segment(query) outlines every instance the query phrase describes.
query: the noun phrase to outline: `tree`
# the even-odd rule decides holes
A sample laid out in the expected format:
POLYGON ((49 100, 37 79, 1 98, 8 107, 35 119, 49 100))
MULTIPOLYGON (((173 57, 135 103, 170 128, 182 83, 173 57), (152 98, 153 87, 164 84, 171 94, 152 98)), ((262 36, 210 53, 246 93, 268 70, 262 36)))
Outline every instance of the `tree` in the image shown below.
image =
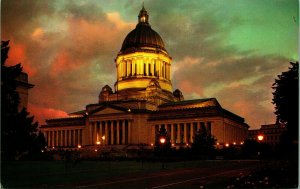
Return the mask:
POLYGON ((198 130, 195 135, 194 137, 194 141, 192 145, 192 152, 197 155, 207 155, 209 156, 213 154, 215 150, 214 144, 215 146, 216 140, 214 136, 213 136, 209 133, 207 131, 204 127, 202 130, 198 130))
POLYGON ((278 79, 275 79, 275 82, 272 87, 274 89, 273 96, 273 104, 275 104, 275 113, 279 122, 284 123, 287 129, 287 133, 292 141, 298 141, 298 107, 299 99, 298 84, 299 77, 298 79, 299 62, 290 62, 291 66, 288 71, 284 72, 280 75, 278 75, 278 79))
POLYGON ((288 178, 292 179, 293 184, 298 185, 298 149, 298 130, 299 132, 298 123, 298 114, 299 112, 298 107, 299 99, 298 84, 299 76, 298 78, 299 66, 299 62, 290 62, 291 66, 288 71, 284 72, 280 75, 278 75, 278 79, 275 79, 275 83, 274 83, 272 88, 274 89, 273 96, 273 104, 275 104, 275 113, 278 121, 282 123, 286 126, 287 131, 282 134, 278 148, 279 153, 283 158, 288 160, 288 167, 287 165, 288 173, 288 178))
POLYGON ((16 65, 12 66, 6 66, 5 62, 8 57, 9 47, 9 41, 2 41, 1 44, 1 89, 1 105, 2 109, 1 114, 1 154, 3 160, 8 159, 18 159, 25 155, 30 153, 38 148, 39 153, 45 146, 41 147, 43 139, 40 138, 44 136, 37 136, 37 131, 38 123, 34 121, 34 117, 30 115, 24 107, 21 111, 18 111, 19 100, 19 96, 16 90, 16 81, 17 77, 21 74, 22 68, 20 63, 16 65))

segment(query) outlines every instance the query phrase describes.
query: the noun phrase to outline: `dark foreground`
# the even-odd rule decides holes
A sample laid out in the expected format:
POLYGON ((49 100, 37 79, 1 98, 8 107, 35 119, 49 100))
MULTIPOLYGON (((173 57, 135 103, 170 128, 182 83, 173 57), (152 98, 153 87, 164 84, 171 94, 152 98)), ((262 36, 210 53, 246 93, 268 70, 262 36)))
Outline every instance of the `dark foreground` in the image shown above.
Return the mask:
POLYGON ((230 179, 247 174, 252 170, 260 166, 259 161, 194 161, 167 163, 163 164, 156 162, 117 161, 84 161, 67 164, 62 161, 44 161, 28 162, 25 161, 21 162, 2 162, 1 184, 5 188, 27 187, 42 188, 132 188, 199 188, 203 185, 205 188, 212 187, 223 188, 227 186, 230 179))

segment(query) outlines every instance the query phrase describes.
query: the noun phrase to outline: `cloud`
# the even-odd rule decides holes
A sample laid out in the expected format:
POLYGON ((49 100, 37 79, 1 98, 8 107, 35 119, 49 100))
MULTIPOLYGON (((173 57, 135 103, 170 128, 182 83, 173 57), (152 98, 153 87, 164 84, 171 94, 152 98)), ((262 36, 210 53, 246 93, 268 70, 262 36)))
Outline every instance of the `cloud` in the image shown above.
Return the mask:
POLYGON ((30 1, 20 1, 20 4, 9 1, 4 1, 2 5, 6 7, 2 21, 3 31, 2 36, 8 39, 11 39, 9 57, 8 61, 13 63, 15 61, 21 62, 25 71, 29 73, 29 82, 36 86, 29 91, 29 99, 34 113, 40 122, 52 116, 63 115, 67 114, 55 114, 53 110, 61 110, 64 112, 69 112, 84 109, 86 104, 98 102, 97 98, 102 86, 108 83, 112 85, 114 81, 115 67, 114 58, 117 54, 123 40, 128 31, 134 28, 135 23, 124 21, 118 12, 104 12, 100 4, 94 4, 81 1, 64 2, 60 1, 54 1, 41 3, 30 1), (24 14, 14 14, 14 12, 24 12, 24 14), (18 28, 19 25, 22 29, 18 28))
POLYGON ((28 106, 28 110, 32 116, 33 114, 35 119, 35 120, 39 122, 40 126, 41 125, 45 124, 45 118, 60 118, 68 116, 69 115, 65 112, 61 110, 49 108, 42 107, 34 104, 29 103, 28 106))
MULTIPOLYGON (((115 79, 115 65, 114 60, 127 34, 134 28, 137 21, 137 16, 142 4, 132 0, 124 1, 47 1, 25 0, 14 1, 4 0, 2 4, 1 22, 2 30, 1 39, 11 40, 11 48, 8 61, 11 65, 21 61, 25 71, 29 73, 29 81, 36 86, 30 90, 29 100, 33 110, 37 115, 37 119, 42 122, 56 113, 48 113, 51 109, 62 112, 71 112, 83 109, 86 104, 98 102, 97 97, 104 84, 114 85, 115 79)), ((265 8, 268 4, 258 1, 259 7, 249 1, 240 1, 235 4, 219 1, 213 1, 209 3, 203 1, 159 0, 145 1, 145 6, 148 11, 152 28, 160 34, 166 44, 166 48, 173 59, 172 66, 172 77, 173 89, 178 88, 183 91, 185 99, 197 98, 216 97, 223 107, 244 117, 252 127, 257 127, 261 124, 274 122, 271 86, 276 76, 287 69, 289 60, 281 54, 275 56, 272 49, 261 50, 268 45, 255 40, 247 39, 248 33, 255 36, 256 26, 259 30, 266 22, 274 24, 269 18, 276 17, 282 6, 273 7, 277 9, 269 11, 268 20, 264 20, 265 8), (256 8, 255 14, 244 7, 256 8), (237 31, 246 31, 241 34, 237 31), (251 48, 259 45, 259 48, 251 48)), ((269 36, 283 36, 280 42, 287 41, 289 35, 279 35, 289 33, 278 31, 275 35, 271 28, 265 32, 274 34, 269 36)), ((277 44, 278 50, 281 46, 294 43, 288 42, 284 44, 277 44)), ((281 21, 286 19, 284 13, 282 18, 273 20, 281 21)), ((288 9, 284 8, 287 14, 292 6, 288 9)))

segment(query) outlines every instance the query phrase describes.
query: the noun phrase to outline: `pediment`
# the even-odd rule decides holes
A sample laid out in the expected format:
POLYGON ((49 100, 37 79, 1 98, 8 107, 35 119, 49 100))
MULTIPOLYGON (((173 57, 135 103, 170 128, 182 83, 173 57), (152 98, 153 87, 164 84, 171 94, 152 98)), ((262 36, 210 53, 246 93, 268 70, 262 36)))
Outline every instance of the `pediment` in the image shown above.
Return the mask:
POLYGON ((111 114, 115 114, 124 113, 124 111, 116 109, 109 107, 105 107, 100 109, 99 109, 92 113, 92 115, 100 115, 111 114))

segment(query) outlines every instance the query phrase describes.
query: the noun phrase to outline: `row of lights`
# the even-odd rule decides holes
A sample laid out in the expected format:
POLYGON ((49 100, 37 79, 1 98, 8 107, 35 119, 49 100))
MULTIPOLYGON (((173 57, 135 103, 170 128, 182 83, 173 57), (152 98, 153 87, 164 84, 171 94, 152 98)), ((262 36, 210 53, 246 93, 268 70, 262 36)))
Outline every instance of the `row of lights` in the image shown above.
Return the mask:
MULTIPOLYGON (((264 136, 262 135, 258 135, 257 138, 260 142, 261 141, 264 139, 264 136)), ((165 138, 160 138, 160 143, 163 144, 167 141, 166 140, 165 138)), ((102 143, 100 141, 96 141, 96 144, 99 145, 102 143)), ((83 147, 80 144, 76 147, 79 149, 83 147)), ((230 147, 228 146, 231 144, 227 143, 225 145, 226 147, 230 147)), ((105 140, 105 136, 100 137, 103 139, 101 140, 105 140)), ((240 142, 240 145, 243 145, 244 143, 245 142, 240 142)), ((235 145, 238 143, 234 142, 233 141, 233 145, 235 145)), ((219 144, 221 143, 217 142, 217 146, 221 145, 219 144)), ((175 145, 174 143, 170 144, 174 147, 175 145)), ((189 143, 186 143, 186 146, 189 146, 189 143)), ((152 144, 151 142, 151 146, 154 146, 153 142, 152 144)), ((53 149, 55 149, 54 145, 52 148, 53 149)), ((94 150, 97 152, 97 149, 94 150)), ((43 152, 44 152, 44 150, 40 151, 43 152)))

